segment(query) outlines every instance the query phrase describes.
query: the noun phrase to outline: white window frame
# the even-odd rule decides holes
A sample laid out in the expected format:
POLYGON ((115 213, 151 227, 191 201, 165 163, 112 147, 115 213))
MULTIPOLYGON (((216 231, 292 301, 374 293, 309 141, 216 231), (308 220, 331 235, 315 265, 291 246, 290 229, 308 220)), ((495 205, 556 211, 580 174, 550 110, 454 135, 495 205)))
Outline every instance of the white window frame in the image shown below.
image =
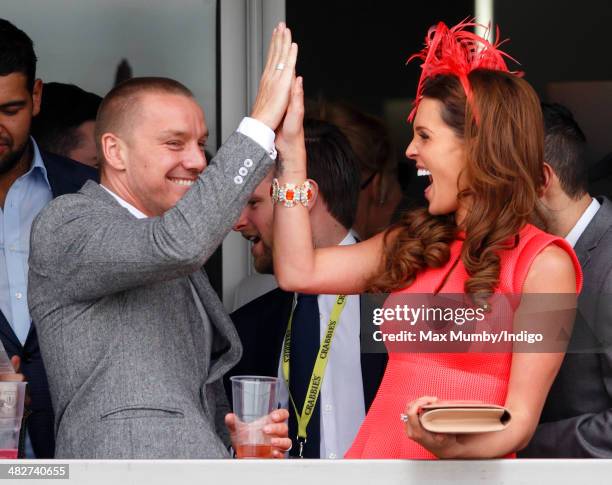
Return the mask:
MULTIPOLYGON (((273 29, 279 21, 285 21, 285 0, 224 0, 219 2, 220 16, 220 85, 216 88, 220 90, 221 140, 226 140, 237 127, 241 119, 249 113, 256 94, 270 37, 273 29)), ((237 284, 253 271, 249 243, 240 234, 232 232, 224 239, 222 254, 222 279, 223 299, 226 309, 230 309, 237 284)))

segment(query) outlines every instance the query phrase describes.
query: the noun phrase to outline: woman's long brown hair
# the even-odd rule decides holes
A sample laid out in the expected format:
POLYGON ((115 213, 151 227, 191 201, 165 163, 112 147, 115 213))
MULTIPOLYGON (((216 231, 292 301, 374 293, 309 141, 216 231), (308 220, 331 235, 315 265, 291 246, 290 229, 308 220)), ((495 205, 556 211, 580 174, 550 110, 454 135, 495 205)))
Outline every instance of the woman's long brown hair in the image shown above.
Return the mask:
POLYGON ((442 118, 464 142, 465 168, 459 177, 463 188, 458 195, 459 200, 468 210, 460 229, 456 225, 454 215, 436 216, 429 214, 426 209, 418 209, 405 213, 399 222, 386 231, 383 270, 371 282, 371 291, 389 292, 411 285, 420 271, 430 267, 440 267, 449 261, 450 254, 449 245, 457 238, 459 229, 465 230, 465 240, 462 247, 461 258, 469 276, 463 288, 478 303, 484 303, 499 284, 500 264, 499 252, 516 247, 520 230, 537 212, 538 192, 544 181, 543 164, 543 123, 539 99, 527 82, 511 74, 489 70, 476 70, 468 75, 473 94, 473 103, 467 103, 465 92, 455 76, 438 76, 427 81, 422 96, 438 100, 443 104, 442 118))

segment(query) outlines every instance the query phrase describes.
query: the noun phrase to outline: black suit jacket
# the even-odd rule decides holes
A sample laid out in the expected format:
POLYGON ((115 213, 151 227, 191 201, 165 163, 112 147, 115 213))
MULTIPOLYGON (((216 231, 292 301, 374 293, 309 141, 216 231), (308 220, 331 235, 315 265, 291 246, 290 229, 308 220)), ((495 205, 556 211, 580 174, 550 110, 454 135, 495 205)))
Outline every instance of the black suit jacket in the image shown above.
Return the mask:
MULTIPOLYGON (((275 289, 254 300, 235 311, 230 315, 236 327, 243 346, 243 354, 241 360, 225 377, 225 382, 228 399, 232 402, 230 377, 236 375, 250 375, 277 376, 282 344, 291 311, 294 293, 286 292, 280 289, 275 289)), ((361 352, 361 364, 365 405, 368 410, 375 396, 383 376, 387 361, 387 354, 374 354, 361 352)))
POLYGON ((560 458, 584 457, 597 458, 612 458, 612 203, 606 197, 600 197, 601 207, 576 243, 575 250, 583 270, 584 284, 578 303, 578 311, 568 352, 547 398, 539 425, 528 447, 518 455, 523 457, 560 458))
MULTIPOLYGON (((28 417, 27 424, 34 452, 38 458, 52 458, 54 454, 54 418, 45 369, 42 360, 35 327, 31 325, 26 341, 22 345, 3 313, 0 310, 0 338, 9 356, 18 355, 21 359, 21 371, 28 382, 28 387, 31 398, 30 410, 32 414, 28 417)), ((97 171, 92 168, 63 157, 46 153, 42 153, 43 162, 47 171, 47 175, 51 188, 54 197, 78 191, 87 179, 98 179, 97 171)))

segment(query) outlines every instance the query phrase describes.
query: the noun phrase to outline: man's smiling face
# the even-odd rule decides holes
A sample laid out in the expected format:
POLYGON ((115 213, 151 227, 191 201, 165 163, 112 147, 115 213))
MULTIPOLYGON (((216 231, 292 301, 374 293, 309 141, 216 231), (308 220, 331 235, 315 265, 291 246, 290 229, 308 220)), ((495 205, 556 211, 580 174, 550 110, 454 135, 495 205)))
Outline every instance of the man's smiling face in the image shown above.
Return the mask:
POLYGON ((194 99, 183 95, 153 92, 140 95, 137 109, 139 113, 134 118, 135 122, 122 137, 125 144, 125 184, 130 196, 130 203, 149 216, 159 216, 176 205, 194 183, 207 164, 204 152, 208 134, 204 113, 194 99))

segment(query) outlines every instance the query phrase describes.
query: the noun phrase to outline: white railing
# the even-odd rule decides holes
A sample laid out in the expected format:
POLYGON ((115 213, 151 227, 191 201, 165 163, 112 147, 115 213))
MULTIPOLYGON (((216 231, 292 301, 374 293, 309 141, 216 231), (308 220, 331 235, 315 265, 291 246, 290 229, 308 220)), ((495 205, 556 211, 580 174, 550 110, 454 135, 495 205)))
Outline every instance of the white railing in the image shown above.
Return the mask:
MULTIPOLYGON (((612 483, 612 460, 499 460, 477 461, 417 461, 385 460, 172 460, 131 461, 58 460, 44 462, 44 464, 69 464, 69 479, 63 483, 95 485, 157 485, 194 484, 205 485, 256 484, 279 485, 378 484, 382 485, 439 484, 501 484, 508 485, 529 484, 546 485, 607 484, 612 483)), ((14 463, 22 466, 33 465, 42 465, 44 461, 22 460, 14 463)), ((19 484, 40 483, 40 476, 30 479, 21 479, 19 484)), ((1 461, 3 467, 9 461, 1 461)), ((56 480, 60 485, 63 480, 56 480)))

